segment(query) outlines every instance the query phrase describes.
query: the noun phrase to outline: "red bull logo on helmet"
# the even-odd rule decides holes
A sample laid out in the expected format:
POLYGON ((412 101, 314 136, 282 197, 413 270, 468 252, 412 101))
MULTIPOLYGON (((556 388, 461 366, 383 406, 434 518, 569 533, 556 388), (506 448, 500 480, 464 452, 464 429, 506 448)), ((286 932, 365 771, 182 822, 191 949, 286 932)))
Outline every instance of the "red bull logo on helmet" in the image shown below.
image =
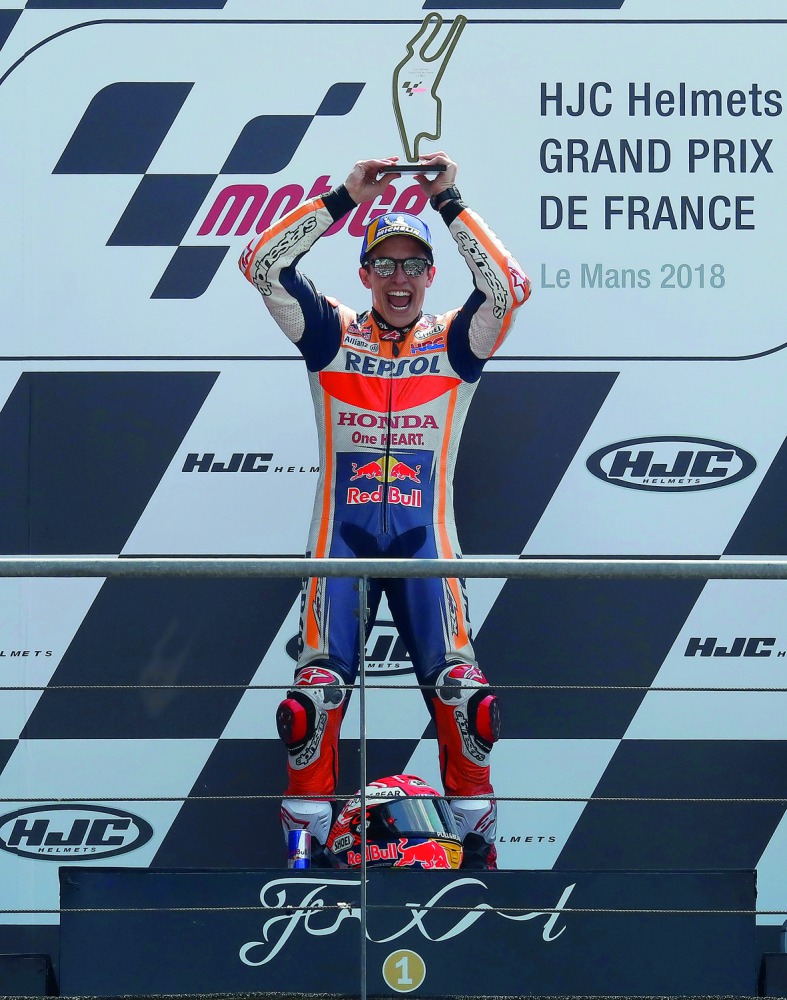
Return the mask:
MULTIPOLYGON (((399 840, 381 844, 369 842, 366 847, 366 863, 376 863, 382 866, 389 865, 393 867, 416 867, 428 870, 443 870, 458 869, 461 863, 462 849, 458 843, 434 840, 414 840, 402 837, 399 840)), ((351 867, 359 867, 361 863, 361 855, 359 850, 347 850, 347 864, 351 867)))
POLYGON ((394 867, 416 866, 426 869, 450 869, 451 866, 446 848, 442 845, 433 841, 426 841, 421 843, 407 844, 401 849, 402 856, 395 863, 394 867))
MULTIPOLYGON (((400 855, 398 846, 396 842, 391 842, 386 844, 380 845, 373 843, 368 843, 366 847, 366 858, 367 862, 374 862, 382 864, 392 862, 395 866, 400 855)), ((347 862, 350 867, 361 866, 361 856, 360 851, 349 850, 347 854, 347 862)))

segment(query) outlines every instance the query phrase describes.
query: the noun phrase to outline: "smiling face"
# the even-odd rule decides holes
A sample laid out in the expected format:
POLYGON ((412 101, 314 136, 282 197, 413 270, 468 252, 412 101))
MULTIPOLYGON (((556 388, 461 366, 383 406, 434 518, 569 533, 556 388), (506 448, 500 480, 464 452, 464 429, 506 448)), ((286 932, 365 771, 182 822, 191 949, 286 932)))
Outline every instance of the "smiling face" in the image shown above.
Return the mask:
MULTIPOLYGON (((415 322, 422 310, 426 289, 431 286, 436 270, 434 266, 428 266, 420 277, 406 276, 401 265, 397 266, 392 276, 383 278, 378 275, 370 265, 360 267, 359 274, 362 282, 372 293, 372 305, 389 325, 399 328, 406 327, 415 322)), ((401 260, 411 257, 417 257, 428 260, 424 245, 412 237, 395 235, 385 239, 373 249, 369 256, 370 261, 385 257, 401 260)))

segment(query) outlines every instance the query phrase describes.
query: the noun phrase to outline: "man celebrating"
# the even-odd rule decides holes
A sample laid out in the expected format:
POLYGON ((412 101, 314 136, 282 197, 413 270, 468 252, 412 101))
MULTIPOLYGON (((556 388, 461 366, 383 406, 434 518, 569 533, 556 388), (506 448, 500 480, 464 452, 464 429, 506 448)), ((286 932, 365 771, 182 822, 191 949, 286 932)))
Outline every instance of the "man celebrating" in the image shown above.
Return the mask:
MULTIPOLYGON (((372 310, 358 313, 318 291, 295 266, 333 224, 360 203, 377 197, 398 176, 395 157, 358 161, 343 185, 294 209, 248 245, 239 262, 243 273, 259 290, 272 317, 305 358, 318 427, 320 472, 307 552, 313 558, 460 558, 453 509, 453 476, 459 440, 470 401, 485 364, 511 330, 515 309, 529 297, 530 283, 515 260, 479 216, 467 207, 455 185, 457 166, 443 151, 421 156, 422 173, 415 178, 453 237, 470 271, 475 287, 463 306, 438 315, 423 312, 425 294, 436 274, 430 229, 419 217, 403 213, 382 214, 367 227, 361 250, 360 281, 371 292, 372 310)), ((463 840, 464 868, 496 868, 496 809, 488 759, 499 734, 499 704, 475 660, 461 579, 371 579, 367 626, 373 621, 383 591, 398 631, 409 652, 426 704, 436 725, 442 781, 463 840)), ((302 593, 299 656, 294 683, 277 712, 277 729, 287 748, 289 781, 281 811, 283 829, 309 829, 318 862, 332 823, 331 797, 336 790, 339 731, 359 665, 358 584, 350 578, 309 579, 302 593)))

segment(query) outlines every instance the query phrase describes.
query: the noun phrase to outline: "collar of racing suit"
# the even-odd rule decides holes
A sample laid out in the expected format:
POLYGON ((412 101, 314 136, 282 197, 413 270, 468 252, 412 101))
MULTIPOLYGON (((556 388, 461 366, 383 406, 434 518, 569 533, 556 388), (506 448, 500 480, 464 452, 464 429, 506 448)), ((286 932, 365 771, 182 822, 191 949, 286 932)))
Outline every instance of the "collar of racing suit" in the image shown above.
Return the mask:
POLYGON ((395 327, 386 322, 376 309, 372 307, 371 311, 374 319, 380 331, 381 339, 384 340, 401 342, 411 330, 412 330, 422 317, 423 313, 421 311, 413 322, 405 327, 395 327))

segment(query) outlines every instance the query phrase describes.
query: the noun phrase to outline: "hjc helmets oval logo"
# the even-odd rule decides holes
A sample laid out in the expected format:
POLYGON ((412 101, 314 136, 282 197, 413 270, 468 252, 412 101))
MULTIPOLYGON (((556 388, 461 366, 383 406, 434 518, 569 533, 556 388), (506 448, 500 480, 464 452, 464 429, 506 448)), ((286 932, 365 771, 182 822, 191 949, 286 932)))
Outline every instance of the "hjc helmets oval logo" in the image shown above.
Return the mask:
POLYGON ((686 492, 711 489, 729 485, 748 477, 756 469, 756 462, 752 455, 737 446, 715 440, 677 436, 643 437, 614 443, 596 451, 586 460, 586 466, 591 473, 604 482, 632 489, 663 492, 686 492))
POLYGON ((141 818, 123 810, 83 804, 53 804, 29 807, 0 817, 0 849, 31 859, 62 861, 80 858, 107 858, 132 851, 147 843, 153 835, 153 827, 141 818))

